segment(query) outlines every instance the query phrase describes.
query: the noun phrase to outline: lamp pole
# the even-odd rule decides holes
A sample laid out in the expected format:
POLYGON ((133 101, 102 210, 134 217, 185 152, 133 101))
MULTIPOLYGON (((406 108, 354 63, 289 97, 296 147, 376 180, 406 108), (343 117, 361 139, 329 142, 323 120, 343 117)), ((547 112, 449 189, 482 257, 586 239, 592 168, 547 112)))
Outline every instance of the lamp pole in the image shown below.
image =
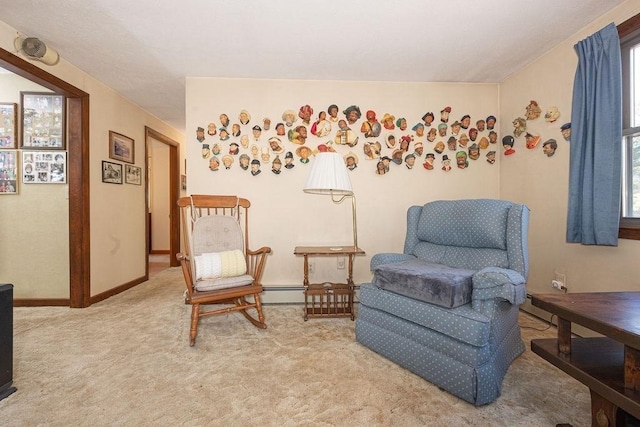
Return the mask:
POLYGON ((356 201, 355 194, 351 194, 352 202, 352 207, 353 225, 352 223, 353 229, 353 230, 354 251, 358 250, 357 234, 356 205, 356 201))

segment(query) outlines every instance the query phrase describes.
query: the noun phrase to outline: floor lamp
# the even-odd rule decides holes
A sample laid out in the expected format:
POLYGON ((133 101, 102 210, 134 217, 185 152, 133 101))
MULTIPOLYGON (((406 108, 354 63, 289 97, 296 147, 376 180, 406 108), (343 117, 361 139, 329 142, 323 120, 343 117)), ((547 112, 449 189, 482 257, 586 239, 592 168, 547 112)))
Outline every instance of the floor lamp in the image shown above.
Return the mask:
POLYGON ((356 206, 355 196, 353 192, 345 163, 341 155, 335 152, 321 152, 315 157, 311 172, 302 191, 311 194, 330 195, 333 202, 337 204, 342 203, 348 196, 352 201, 353 239, 354 252, 358 250, 357 237, 356 206))

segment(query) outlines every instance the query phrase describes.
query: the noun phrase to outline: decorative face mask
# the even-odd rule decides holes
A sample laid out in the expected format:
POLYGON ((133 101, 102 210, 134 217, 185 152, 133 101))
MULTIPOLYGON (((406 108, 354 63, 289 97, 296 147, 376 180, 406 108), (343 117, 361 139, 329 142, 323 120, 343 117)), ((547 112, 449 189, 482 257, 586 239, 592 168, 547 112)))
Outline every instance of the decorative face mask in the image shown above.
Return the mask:
POLYGON ((557 107, 553 106, 549 108, 545 114, 545 121, 549 123, 553 123, 554 122, 560 117, 560 113, 557 107))

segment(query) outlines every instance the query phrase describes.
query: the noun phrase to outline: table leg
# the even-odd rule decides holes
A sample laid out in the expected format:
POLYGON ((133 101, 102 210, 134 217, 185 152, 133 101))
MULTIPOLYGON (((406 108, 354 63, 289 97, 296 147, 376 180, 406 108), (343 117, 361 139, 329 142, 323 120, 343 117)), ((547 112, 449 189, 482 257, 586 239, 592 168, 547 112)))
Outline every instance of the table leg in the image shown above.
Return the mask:
POLYGON ((625 345, 624 350, 624 383, 625 389, 629 389, 635 391, 640 391, 640 350, 634 348, 629 346, 625 345))
POLYGON ((617 422, 617 415, 618 407, 590 389, 591 397, 592 427, 615 427, 617 422))
POLYGON ((308 321, 308 296, 309 278, 308 257, 307 253, 303 255, 304 263, 304 276, 303 280, 304 292, 304 321, 308 321))
POLYGON ((350 294, 348 296, 349 300, 348 302, 349 310, 351 314, 351 320, 353 321, 355 320, 354 305, 355 292, 353 278, 353 266, 354 254, 349 254, 348 259, 348 278, 347 282, 350 290, 350 294))
POLYGON ((308 287, 309 283, 309 274, 308 259, 308 255, 304 254, 306 255, 303 255, 304 261, 304 274, 303 285, 306 287, 308 287))
POLYGON ((561 318, 558 318, 558 352, 565 354, 571 354, 571 322, 561 318))
POLYGON ((348 275, 347 279, 347 283, 352 283, 352 279, 353 259, 353 254, 349 254, 347 255, 348 261, 348 269, 347 271, 348 275))

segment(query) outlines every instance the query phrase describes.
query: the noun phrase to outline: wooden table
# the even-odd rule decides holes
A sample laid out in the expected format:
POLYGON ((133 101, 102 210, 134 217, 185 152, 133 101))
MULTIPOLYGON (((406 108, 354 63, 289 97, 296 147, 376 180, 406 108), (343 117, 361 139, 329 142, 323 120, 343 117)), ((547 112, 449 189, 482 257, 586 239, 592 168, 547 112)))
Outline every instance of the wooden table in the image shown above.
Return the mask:
POLYGON ((304 317, 305 322, 310 317, 351 317, 351 321, 355 319, 355 315, 353 307, 355 291, 353 279, 353 263, 355 255, 365 255, 364 251, 359 248, 352 246, 335 247, 327 246, 299 246, 294 249, 294 255, 300 255, 304 257, 304 276, 303 280, 305 300, 304 317), (309 267, 308 260, 309 256, 321 256, 348 257, 348 276, 345 283, 309 283, 309 267))
POLYGON ((531 341, 532 351, 589 387, 591 395, 592 426, 614 426, 630 416, 640 419, 640 292, 605 292, 599 293, 539 294, 531 296, 533 305, 558 316, 558 339, 535 339, 531 341), (571 336, 571 322, 573 322, 605 336, 603 337, 581 338, 571 336))

